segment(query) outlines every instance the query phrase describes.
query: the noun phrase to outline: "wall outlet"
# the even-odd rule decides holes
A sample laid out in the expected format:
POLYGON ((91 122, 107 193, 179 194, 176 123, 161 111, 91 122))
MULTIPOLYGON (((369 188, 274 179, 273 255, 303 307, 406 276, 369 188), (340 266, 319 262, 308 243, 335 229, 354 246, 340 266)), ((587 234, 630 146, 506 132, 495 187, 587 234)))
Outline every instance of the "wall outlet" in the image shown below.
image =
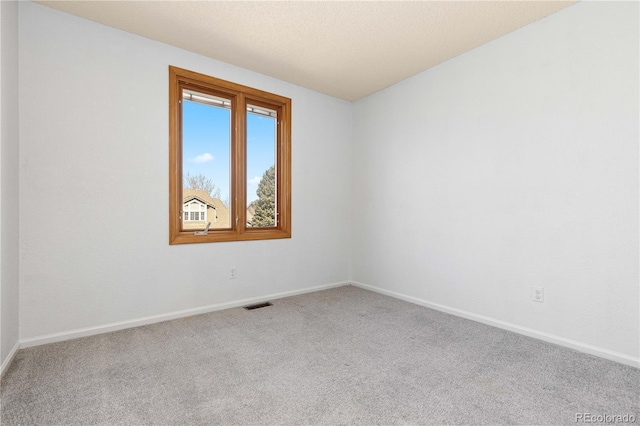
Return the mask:
POLYGON ((532 300, 536 302, 543 303, 544 303, 544 287, 532 286, 532 300))
POLYGON ((237 273, 237 269, 236 267, 232 267, 230 268, 229 279, 236 279, 237 273))

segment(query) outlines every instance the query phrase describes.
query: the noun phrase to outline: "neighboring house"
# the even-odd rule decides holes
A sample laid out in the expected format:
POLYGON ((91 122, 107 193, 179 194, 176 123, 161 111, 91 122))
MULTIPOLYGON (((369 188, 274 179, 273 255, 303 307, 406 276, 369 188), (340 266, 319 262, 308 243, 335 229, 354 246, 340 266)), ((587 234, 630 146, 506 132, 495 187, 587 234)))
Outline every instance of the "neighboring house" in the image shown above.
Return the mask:
MULTIPOLYGON (((183 229, 188 230, 200 230, 206 227, 207 222, 211 222, 210 229, 218 228, 216 229, 231 228, 229 208, 219 199, 211 197, 207 191, 203 190, 183 189, 183 206, 182 211, 183 229)), ((255 213, 255 207, 253 201, 248 207, 246 212, 247 226, 251 227, 251 221, 255 213)))
POLYGON ((183 229, 187 230, 194 229, 205 229, 207 222, 211 222, 210 228, 231 228, 229 210, 220 199, 211 197, 206 190, 183 189, 183 210, 182 214, 183 224, 183 229))
POLYGON ((246 216, 247 226, 250 228, 253 217, 255 214, 255 207, 254 202, 251 202, 248 207, 246 212, 246 216))

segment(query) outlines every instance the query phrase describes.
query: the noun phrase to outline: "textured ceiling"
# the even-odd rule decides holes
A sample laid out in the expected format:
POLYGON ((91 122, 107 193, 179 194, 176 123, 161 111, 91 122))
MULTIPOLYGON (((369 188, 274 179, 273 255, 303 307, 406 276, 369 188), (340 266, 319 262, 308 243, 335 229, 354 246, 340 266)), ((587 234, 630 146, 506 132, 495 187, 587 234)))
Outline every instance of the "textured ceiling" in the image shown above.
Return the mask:
POLYGON ((571 1, 322 1, 315 2, 241 1, 104 1, 42 1, 38 3, 132 33, 172 45, 343 99, 353 101, 368 95, 575 3, 571 1))

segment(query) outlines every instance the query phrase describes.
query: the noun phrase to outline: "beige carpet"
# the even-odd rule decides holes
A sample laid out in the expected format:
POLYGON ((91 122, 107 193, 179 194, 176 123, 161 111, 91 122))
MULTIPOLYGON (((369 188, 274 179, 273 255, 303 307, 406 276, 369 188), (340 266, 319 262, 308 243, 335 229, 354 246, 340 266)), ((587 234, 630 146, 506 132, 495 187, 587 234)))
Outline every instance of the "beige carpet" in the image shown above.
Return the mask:
POLYGON ((239 308, 81 339, 20 350, 2 382, 1 425, 111 425, 378 424, 576 424, 576 414, 613 415, 640 415, 640 370, 349 286, 273 301, 273 306, 250 311, 239 308))

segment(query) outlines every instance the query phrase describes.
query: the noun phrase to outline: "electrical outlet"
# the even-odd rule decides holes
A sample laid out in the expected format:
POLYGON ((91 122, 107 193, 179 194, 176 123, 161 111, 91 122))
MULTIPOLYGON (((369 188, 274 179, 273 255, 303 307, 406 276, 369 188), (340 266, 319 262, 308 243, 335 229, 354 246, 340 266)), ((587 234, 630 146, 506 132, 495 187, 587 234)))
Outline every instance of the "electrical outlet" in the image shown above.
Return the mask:
POLYGON ((230 268, 229 279, 236 279, 237 274, 237 270, 236 267, 232 267, 230 268))
POLYGON ((544 303, 544 288, 542 287, 536 286, 532 286, 532 300, 536 302, 543 303, 544 303))

